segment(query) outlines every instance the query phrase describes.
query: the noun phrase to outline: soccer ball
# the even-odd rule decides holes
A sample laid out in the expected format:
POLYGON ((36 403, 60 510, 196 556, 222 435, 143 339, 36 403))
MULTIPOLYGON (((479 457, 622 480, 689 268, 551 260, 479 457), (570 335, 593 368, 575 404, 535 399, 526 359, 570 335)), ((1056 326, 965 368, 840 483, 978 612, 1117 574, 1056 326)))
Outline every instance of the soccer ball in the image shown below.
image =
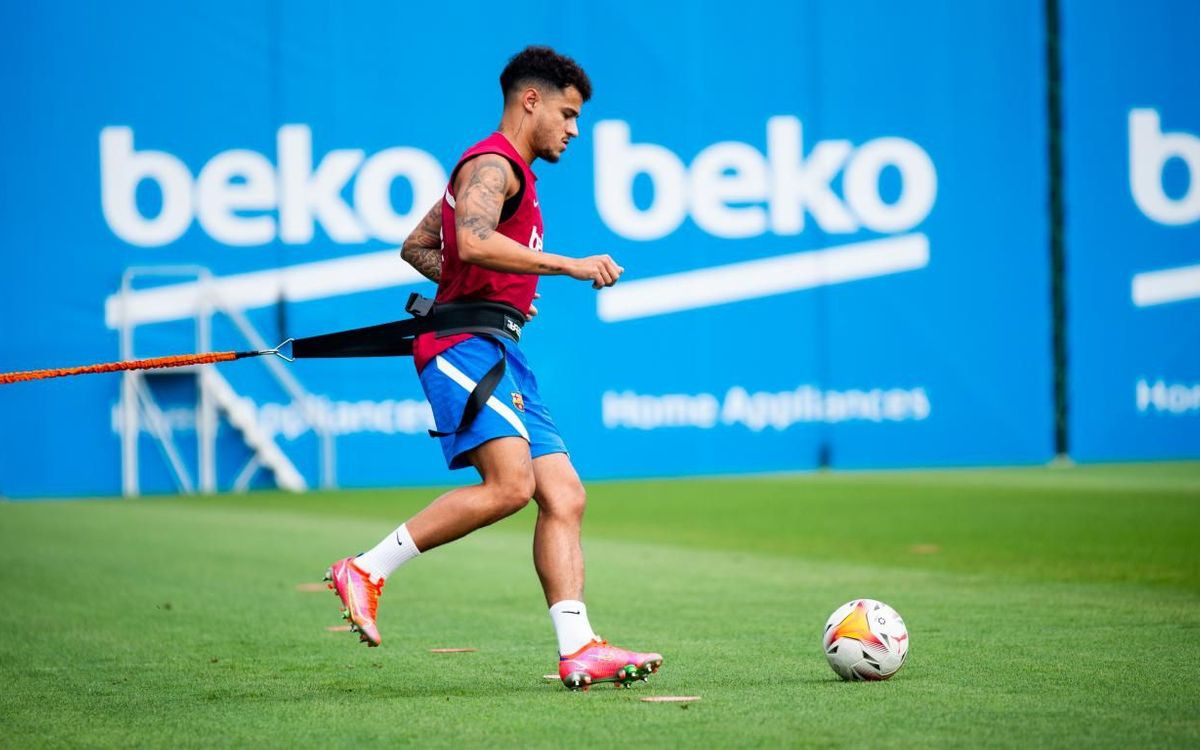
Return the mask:
POLYGON ((905 663, 909 645, 907 628, 899 614, 887 604, 871 599, 857 599, 842 605, 829 618, 824 628, 823 647, 831 668, 844 680, 885 680, 897 672, 905 663))

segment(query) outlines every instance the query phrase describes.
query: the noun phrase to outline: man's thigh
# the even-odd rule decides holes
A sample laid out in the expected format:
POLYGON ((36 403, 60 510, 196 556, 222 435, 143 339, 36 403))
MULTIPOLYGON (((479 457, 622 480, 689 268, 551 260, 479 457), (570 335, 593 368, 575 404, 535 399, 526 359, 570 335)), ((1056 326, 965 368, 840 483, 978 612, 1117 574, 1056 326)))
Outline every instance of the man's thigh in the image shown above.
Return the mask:
POLYGON ((483 480, 487 481, 511 479, 515 481, 522 481, 532 473, 536 480, 536 474, 530 454, 528 441, 517 437, 499 437, 485 442, 463 453, 463 459, 476 468, 483 480))
MULTIPOLYGON (((437 428, 445 433, 457 430, 470 392, 500 356, 499 348, 491 342, 481 339, 470 339, 439 355, 426 365, 420 376, 427 398, 433 409, 437 428)), ((530 434, 524 414, 512 403, 502 399, 519 388, 509 372, 498 385, 493 395, 466 430, 439 438, 449 469, 457 469, 472 465, 467 454, 488 441, 505 437, 518 437, 530 443, 530 434)))
POLYGON ((509 395, 514 405, 519 404, 523 421, 528 430, 531 452, 534 458, 555 454, 568 454, 567 447, 538 389, 537 379, 521 353, 510 355, 510 369, 519 390, 509 395))

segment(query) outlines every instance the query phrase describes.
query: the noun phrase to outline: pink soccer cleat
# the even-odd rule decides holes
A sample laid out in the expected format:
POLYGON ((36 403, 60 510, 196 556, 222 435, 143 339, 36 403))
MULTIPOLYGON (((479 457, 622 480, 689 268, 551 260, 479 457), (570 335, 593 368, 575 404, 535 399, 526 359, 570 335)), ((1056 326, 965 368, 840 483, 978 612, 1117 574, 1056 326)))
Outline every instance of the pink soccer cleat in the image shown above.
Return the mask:
POLYGON ((613 682, 618 687, 631 687, 633 682, 640 679, 644 681, 659 669, 663 660, 661 654, 633 652, 610 645, 605 640, 593 640, 574 653, 560 657, 559 675, 565 686, 572 690, 586 690, 594 683, 613 682))
POLYGON ((372 648, 380 645, 381 637, 376 625, 377 601, 385 581, 372 582, 369 575, 358 567, 353 561, 353 556, 335 562, 328 570, 324 579, 329 582, 329 588, 335 591, 344 605, 342 612, 343 619, 348 620, 352 631, 359 633, 360 641, 365 642, 372 648))

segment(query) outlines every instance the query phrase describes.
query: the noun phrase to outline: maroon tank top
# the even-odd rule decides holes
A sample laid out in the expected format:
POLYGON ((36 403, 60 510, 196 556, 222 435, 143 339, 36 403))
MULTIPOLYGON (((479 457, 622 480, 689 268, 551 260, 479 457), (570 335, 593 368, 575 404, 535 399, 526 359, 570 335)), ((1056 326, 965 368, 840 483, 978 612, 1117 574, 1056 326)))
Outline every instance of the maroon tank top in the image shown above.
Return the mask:
MULTIPOLYGON (((532 305, 539 275, 498 272, 462 261, 459 256, 456 239, 454 182, 457 174, 465 162, 482 154, 494 153, 507 157, 522 183, 519 193, 505 202, 497 232, 537 252, 542 251, 543 223, 535 187, 536 176, 508 139, 498 131, 466 150, 451 173, 441 206, 443 247, 440 279, 436 298, 437 302, 484 300, 503 302, 525 313, 532 305)), ((414 361, 419 372, 437 355, 472 335, 462 334, 438 338, 433 332, 418 336, 414 344, 414 361)))

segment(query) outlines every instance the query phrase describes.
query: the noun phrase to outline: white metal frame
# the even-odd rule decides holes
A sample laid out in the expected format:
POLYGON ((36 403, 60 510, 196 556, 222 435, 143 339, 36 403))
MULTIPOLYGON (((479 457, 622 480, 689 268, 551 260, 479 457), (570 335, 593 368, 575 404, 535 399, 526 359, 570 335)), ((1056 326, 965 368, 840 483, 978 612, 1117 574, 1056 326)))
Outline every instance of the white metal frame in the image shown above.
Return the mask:
MULTIPOLYGON (((196 482, 189 474, 168 425, 147 384, 147 378, 159 374, 154 371, 124 371, 119 409, 122 446, 122 489, 125 497, 140 495, 139 438, 143 424, 158 443, 181 494, 216 492, 216 440, 219 404, 223 404, 232 424, 239 429, 253 454, 234 480, 234 491, 245 491, 259 467, 271 468, 280 487, 302 492, 308 485, 270 435, 258 434, 253 419, 239 413, 234 404, 237 397, 228 382, 209 366, 172 368, 171 373, 194 373, 197 377, 196 428, 198 449, 196 482)), ((134 335, 139 324, 129 318, 127 301, 135 291, 135 279, 193 277, 200 292, 192 309, 195 326, 194 348, 198 352, 211 352, 212 318, 217 313, 228 317, 253 350, 264 350, 270 348, 241 309, 225 303, 210 271, 199 265, 132 267, 125 270, 117 297, 121 360, 135 359, 134 335)), ((278 358, 268 357, 257 358, 294 402, 300 404, 302 417, 318 437, 320 448, 320 485, 324 488, 336 487, 336 438, 314 408, 315 400, 278 358)))

